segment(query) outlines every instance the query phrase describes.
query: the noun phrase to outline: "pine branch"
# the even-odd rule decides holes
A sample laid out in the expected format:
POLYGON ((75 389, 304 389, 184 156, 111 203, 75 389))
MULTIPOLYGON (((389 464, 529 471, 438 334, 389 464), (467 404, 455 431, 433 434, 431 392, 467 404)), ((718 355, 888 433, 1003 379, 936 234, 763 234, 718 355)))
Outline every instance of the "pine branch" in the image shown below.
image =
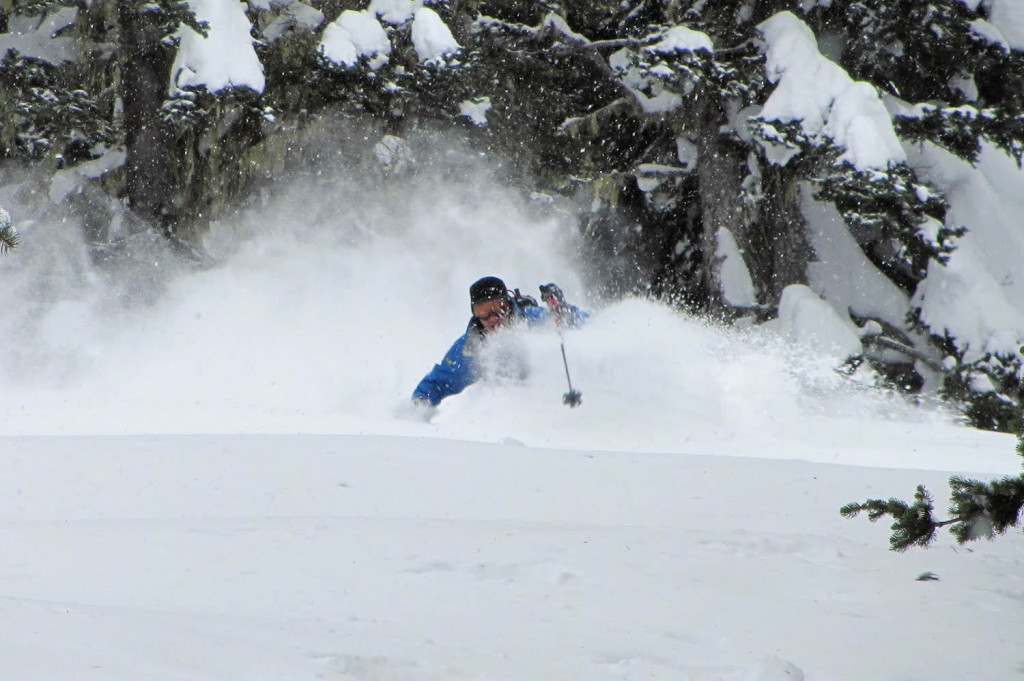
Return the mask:
POLYGON ((566 119, 563 123, 558 126, 558 131, 563 132, 577 126, 585 124, 591 121, 595 121, 615 114, 624 108, 631 107, 631 102, 624 97, 617 99, 606 105, 598 109, 581 116, 577 116, 566 119))
POLYGON ((20 238, 13 224, 9 213, 0 206, 0 255, 5 255, 18 246, 20 238))
POLYGON ((867 337, 862 339, 865 345, 874 345, 883 348, 899 352, 913 359, 920 361, 934 371, 941 373, 949 373, 941 364, 921 351, 908 345, 884 336, 878 335, 867 337))
POLYGON ((874 522, 885 516, 890 516, 895 520, 891 526, 890 549, 902 553, 913 546, 926 547, 934 540, 937 529, 951 521, 936 521, 932 514, 934 509, 931 496, 923 485, 919 485, 915 493, 915 503, 909 506, 905 501, 894 498, 888 500, 870 499, 862 503, 850 503, 840 509, 841 516, 849 518, 855 517, 862 511, 867 511, 869 520, 874 522))
POLYGON ((987 483, 955 476, 950 479, 951 495, 951 513, 956 514, 956 521, 950 531, 960 544, 981 538, 993 539, 1020 523, 1021 508, 1024 504, 1024 476, 1004 478, 987 483))
MULTIPOLYGON (((852 518, 865 511, 872 523, 886 516, 892 517, 890 548, 900 553, 914 546, 927 547, 934 539, 938 529, 947 526, 959 545, 982 538, 992 539, 1019 525, 1024 504, 1024 475, 985 482, 954 476, 948 481, 951 489, 950 519, 936 520, 933 516, 933 506, 931 497, 923 485, 918 485, 913 505, 892 497, 888 500, 870 499, 862 503, 849 503, 839 510, 843 517, 852 518)), ((1018 453, 1024 458, 1024 433, 1021 433, 1016 448, 1018 453)))
POLYGON ((18 246, 20 242, 19 236, 14 227, 10 225, 4 227, 0 227, 0 255, 5 255, 18 246))

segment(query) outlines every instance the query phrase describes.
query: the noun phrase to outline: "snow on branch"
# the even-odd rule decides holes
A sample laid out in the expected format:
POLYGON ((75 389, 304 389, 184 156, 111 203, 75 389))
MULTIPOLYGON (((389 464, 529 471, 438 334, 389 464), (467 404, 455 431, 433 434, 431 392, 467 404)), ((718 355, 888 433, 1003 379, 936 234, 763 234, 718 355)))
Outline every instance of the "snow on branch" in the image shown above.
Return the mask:
POLYGON ((549 29, 554 31, 569 39, 572 42, 590 46, 591 41, 584 36, 573 31, 564 18, 552 12, 547 15, 544 19, 541 26, 542 29, 549 29))
MULTIPOLYGON (((482 16, 474 24, 479 29, 548 41, 559 49, 581 54, 590 60, 598 70, 620 89, 626 97, 608 105, 607 110, 619 109, 625 101, 631 103, 638 113, 655 116, 677 109, 682 103, 681 95, 665 83, 676 75, 664 62, 680 58, 681 53, 707 53, 700 58, 707 58, 714 53, 713 42, 707 34, 682 26, 667 26, 642 38, 625 38, 594 41, 573 30, 563 17, 553 12, 546 15, 538 26, 529 26, 482 16), (602 50, 617 50, 606 58, 602 50)), ((559 128, 563 130, 578 126, 582 121, 594 121, 593 112, 586 116, 567 119, 559 128)))
POLYGON ((710 52, 714 51, 712 40, 708 35, 702 32, 693 30, 683 26, 676 26, 669 29, 661 40, 646 49, 651 52, 668 53, 680 51, 689 51, 694 52, 700 50, 710 52))
POLYGON ((186 88, 205 87, 210 93, 233 87, 246 87, 262 94, 265 84, 263 69, 254 49, 251 33, 252 27, 246 15, 246 4, 234 0, 188 0, 198 20, 208 23, 207 37, 184 25, 179 28, 180 43, 171 71, 170 94, 186 88))
POLYGON ((368 11, 357 12, 345 9, 338 18, 326 27, 319 48, 321 54, 335 64, 348 67, 356 66, 360 57, 370 58, 370 67, 375 70, 387 62, 392 48, 387 34, 374 14, 368 11))
POLYGON ((415 11, 413 21, 411 36, 414 48, 421 62, 441 64, 445 56, 456 53, 461 49, 461 45, 457 42, 449 28, 434 10, 427 8, 422 8, 415 11))
POLYGON ((412 19, 416 11, 423 7, 423 2, 419 0, 371 0, 366 12, 379 16, 382 21, 394 25, 401 25, 412 19))
POLYGON ((0 34, 0 56, 6 55, 10 50, 16 50, 21 56, 41 60, 55 65, 74 60, 80 56, 80 41, 72 35, 68 35, 63 31, 77 20, 78 9, 70 7, 63 7, 46 16, 38 26, 30 29, 24 27, 7 30, 0 34))
MULTIPOLYGON (((1015 50, 1024 50, 1024 4, 1011 0, 999 0, 985 4, 990 5, 988 19, 994 29, 1009 48, 1015 50)), ((973 23, 972 28, 977 32, 980 27, 973 23)))
POLYGON ((777 87, 766 102, 759 117, 766 121, 800 122, 801 128, 811 137, 826 136, 845 151, 840 158, 862 171, 905 161, 905 153, 893 128, 891 119, 875 88, 867 82, 852 80, 845 70, 825 57, 818 51, 816 38, 810 28, 789 11, 779 13, 757 26, 767 45, 766 75, 777 87))

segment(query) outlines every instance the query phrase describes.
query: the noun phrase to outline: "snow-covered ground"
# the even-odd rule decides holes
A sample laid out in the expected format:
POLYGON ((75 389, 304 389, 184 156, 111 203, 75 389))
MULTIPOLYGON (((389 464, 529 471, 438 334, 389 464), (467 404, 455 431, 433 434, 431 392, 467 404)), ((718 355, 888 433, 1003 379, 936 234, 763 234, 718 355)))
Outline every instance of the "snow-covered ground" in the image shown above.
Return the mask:
POLYGON ((911 496, 916 483, 927 483, 944 509, 949 472, 988 477, 1019 472, 1013 437, 962 428, 934 405, 914 406, 834 373, 829 361, 779 341, 765 330, 728 331, 642 300, 602 301, 588 293, 569 224, 548 204, 527 205, 470 169, 414 179, 350 181, 326 171, 286 184, 259 209, 214 228, 206 245, 218 264, 200 271, 185 269, 144 238, 100 269, 90 262, 72 224, 20 221, 23 246, 0 262, 8 302, 0 311, 4 387, 0 402, 0 670, 3 681, 117 680, 582 681, 633 679, 709 681, 1024 679, 1018 632, 1024 627, 1024 539, 1019 534, 960 548, 944 533, 932 549, 900 555, 887 551, 887 527, 839 517, 840 505, 870 497, 911 496), (573 411, 560 404, 566 381, 557 333, 544 329, 506 339, 532 369, 524 382, 492 378, 445 402, 429 424, 411 418, 405 404, 415 384, 465 327, 469 282, 492 273, 535 295, 537 284, 553 281, 593 313, 589 325, 566 335, 568 363, 584 403, 573 411))

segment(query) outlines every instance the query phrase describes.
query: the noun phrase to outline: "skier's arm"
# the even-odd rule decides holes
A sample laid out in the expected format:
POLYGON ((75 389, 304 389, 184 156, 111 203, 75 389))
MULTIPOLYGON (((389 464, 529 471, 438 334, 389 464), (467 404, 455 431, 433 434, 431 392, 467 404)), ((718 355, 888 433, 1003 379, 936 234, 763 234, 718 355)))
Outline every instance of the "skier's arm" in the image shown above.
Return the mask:
POLYGON ((572 304, 562 304, 555 314, 559 315, 562 322, 571 327, 577 327, 582 326, 589 316, 589 313, 572 304))
POLYGON ((437 406, 444 398, 461 392, 476 380, 471 358, 464 353, 464 347, 466 339, 465 334, 455 342, 439 364, 435 365, 431 371, 420 381, 412 395, 413 400, 425 400, 433 406, 437 406))
MULTIPOLYGON (((589 314, 574 305, 567 304, 560 311, 559 321, 569 327, 579 327, 588 319, 589 314)), ((530 326, 548 323, 555 319, 554 313, 550 310, 546 308, 538 306, 531 306, 522 309, 522 313, 530 326)))

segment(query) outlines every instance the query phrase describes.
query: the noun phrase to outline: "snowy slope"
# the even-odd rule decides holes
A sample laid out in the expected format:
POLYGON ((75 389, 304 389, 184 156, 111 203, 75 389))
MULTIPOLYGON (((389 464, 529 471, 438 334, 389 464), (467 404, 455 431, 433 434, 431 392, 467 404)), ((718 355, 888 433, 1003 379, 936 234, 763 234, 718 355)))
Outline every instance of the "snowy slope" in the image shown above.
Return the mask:
POLYGON ((827 359, 783 343, 766 330, 727 331, 642 300, 599 305, 588 294, 569 224, 552 205, 527 205, 464 160, 397 179, 325 167, 280 186, 264 205, 214 228, 207 245, 218 263, 202 271, 180 267, 157 244, 139 237, 102 269, 92 264, 74 230, 56 220, 22 224, 23 247, 0 263, 0 276, 21 304, 0 309, 0 338, 8 352, 0 407, 0 680, 157 679, 523 680, 678 679, 735 681, 1024 678, 1014 634, 1024 625, 1024 542, 1020 534, 962 549, 944 535, 933 549, 897 556, 886 551, 886 527, 839 518, 840 504, 869 497, 909 496, 917 483, 929 484, 943 507, 945 478, 954 470, 987 477, 1018 472, 1012 437, 963 429, 933 405, 914 406, 838 376, 827 359), (429 424, 406 418, 407 395, 468 321, 467 284, 487 273, 528 289, 552 279, 594 313, 589 325, 566 336, 568 359, 584 405, 568 411, 558 335, 544 330, 507 339, 532 369, 525 381, 488 380, 445 402, 429 424), (914 581, 928 570, 940 581, 914 581))
POLYGON ((379 436, 205 436, 6 438, 2 465, 3 633, 0 677, 22 681, 66 679, 523 679, 719 679, 729 681, 780 681, 791 679, 1008 679, 1020 677, 1019 648, 1011 642, 1024 621, 1021 538, 956 550, 943 540, 935 549, 902 556, 886 552, 882 528, 839 518, 837 501, 909 490, 919 481, 940 486, 942 474, 710 456, 556 451, 518 446, 379 436), (914 581, 926 570, 938 574, 940 582, 914 581))

